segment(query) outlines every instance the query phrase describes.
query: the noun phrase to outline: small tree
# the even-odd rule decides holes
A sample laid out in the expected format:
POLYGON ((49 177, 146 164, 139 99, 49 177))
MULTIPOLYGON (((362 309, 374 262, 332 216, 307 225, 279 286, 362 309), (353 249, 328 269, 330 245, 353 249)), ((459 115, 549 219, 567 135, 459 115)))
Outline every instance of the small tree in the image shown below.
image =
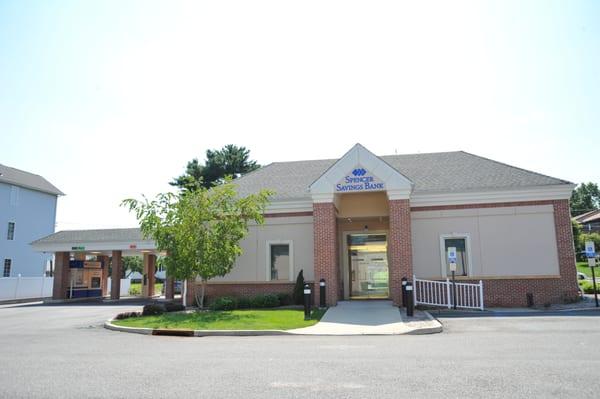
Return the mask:
POLYGON ((294 287, 293 296, 294 303, 298 305, 302 305, 303 304, 304 296, 303 289, 304 291, 304 283, 303 270, 300 270, 297 277, 296 282, 294 287))
POLYGON ((129 199, 123 200, 123 205, 136 213, 144 237, 154 239, 158 250, 168 253, 163 262, 168 274, 175 278, 184 280, 201 277, 201 291, 197 299, 199 306, 203 308, 206 282, 213 278, 223 276, 230 272, 236 259, 243 253, 239 243, 248 234, 248 224, 253 221, 261 225, 264 221, 264 210, 272 193, 266 189, 243 198, 239 198, 229 178, 224 184, 208 189, 200 187, 196 190, 183 192, 177 195, 171 193, 159 194, 153 201, 129 199))

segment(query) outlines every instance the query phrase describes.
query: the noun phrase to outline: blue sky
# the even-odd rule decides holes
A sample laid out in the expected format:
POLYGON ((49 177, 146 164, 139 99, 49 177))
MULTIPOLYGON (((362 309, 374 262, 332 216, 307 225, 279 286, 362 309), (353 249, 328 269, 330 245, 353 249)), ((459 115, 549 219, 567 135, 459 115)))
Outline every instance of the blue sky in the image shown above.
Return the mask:
POLYGON ((169 190, 168 181, 183 170, 186 161, 229 143, 247 146, 259 162, 339 157, 358 141, 377 154, 463 150, 568 180, 600 182, 600 169, 592 157, 597 156, 600 136, 600 1, 397 2, 339 1, 142 2, 120 1, 4 1, 0 1, 0 163, 42 174, 68 195, 59 199, 58 229, 130 226, 136 223, 119 205, 120 199, 169 190))

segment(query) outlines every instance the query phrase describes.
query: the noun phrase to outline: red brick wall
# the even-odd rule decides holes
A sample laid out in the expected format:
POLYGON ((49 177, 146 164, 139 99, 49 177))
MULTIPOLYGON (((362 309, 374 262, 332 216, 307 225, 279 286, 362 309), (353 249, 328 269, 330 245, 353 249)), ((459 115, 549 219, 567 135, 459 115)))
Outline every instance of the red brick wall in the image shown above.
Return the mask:
POLYGON ((503 306, 510 307, 527 305, 526 294, 533 293, 535 305, 542 305, 546 303, 560 303, 573 300, 577 297, 577 286, 575 260, 575 254, 572 233, 570 209, 568 200, 549 200, 547 201, 536 201, 484 204, 472 204, 445 206, 436 206, 412 208, 412 211, 482 208, 516 206, 545 205, 552 205, 554 209, 554 216, 560 278, 487 279, 483 280, 484 288, 484 303, 485 307, 503 306))
POLYGON ((412 240, 411 233, 410 204, 408 199, 400 200, 389 200, 389 221, 388 254, 389 282, 390 296, 394 304, 399 305, 401 301, 401 277, 411 278, 413 274, 412 261, 412 240))
MULTIPOLYGON (((313 203, 313 210, 314 248, 314 270, 315 282, 319 282, 321 278, 325 279, 327 284, 326 304, 329 306, 335 306, 340 295, 341 284, 340 279, 338 255, 338 246, 337 227, 336 210, 333 203, 313 203)), ((319 294, 317 291, 314 296, 317 304, 319 302, 319 294)))
MULTIPOLYGON (((282 283, 250 283, 246 284, 242 283, 230 284, 207 284, 205 294, 210 298, 222 296, 249 297, 262 294, 271 294, 284 293, 293 294, 294 283, 290 282, 282 283)), ((196 289, 200 289, 199 285, 196 289)))

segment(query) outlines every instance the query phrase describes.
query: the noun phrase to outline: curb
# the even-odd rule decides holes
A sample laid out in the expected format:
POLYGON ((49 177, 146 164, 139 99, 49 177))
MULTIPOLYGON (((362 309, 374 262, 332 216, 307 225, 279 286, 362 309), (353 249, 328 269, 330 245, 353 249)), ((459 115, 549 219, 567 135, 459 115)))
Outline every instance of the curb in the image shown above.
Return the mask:
POLYGON ((169 336, 197 337, 212 336, 263 336, 286 335, 299 335, 283 330, 197 330, 175 329, 152 328, 134 327, 126 327, 113 324, 114 319, 104 322, 104 328, 114 331, 146 335, 169 336))
POLYGON ((286 330, 197 330, 150 328, 136 327, 126 327, 113 324, 114 319, 110 319, 104 323, 104 328, 114 331, 146 335, 169 336, 192 337, 227 336, 281 336, 285 335, 296 336, 366 336, 405 335, 427 335, 443 332, 443 325, 428 312, 424 312, 429 320, 438 324, 433 327, 416 328, 406 332, 395 334, 305 334, 294 331, 298 329, 286 330))
POLYGON ((438 319, 433 316, 427 311, 423 311, 423 312, 431 322, 437 323, 437 326, 431 327, 427 327, 415 329, 404 334, 408 335, 425 335, 439 333, 443 332, 443 325, 438 319))

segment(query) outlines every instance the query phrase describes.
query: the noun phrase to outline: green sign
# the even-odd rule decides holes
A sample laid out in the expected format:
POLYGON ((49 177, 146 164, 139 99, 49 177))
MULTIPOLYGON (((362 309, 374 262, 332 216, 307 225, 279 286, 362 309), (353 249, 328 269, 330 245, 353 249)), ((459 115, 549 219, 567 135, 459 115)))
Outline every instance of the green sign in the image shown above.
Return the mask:
POLYGON ((73 251, 83 251, 85 250, 85 246, 74 246, 70 249, 73 251))

